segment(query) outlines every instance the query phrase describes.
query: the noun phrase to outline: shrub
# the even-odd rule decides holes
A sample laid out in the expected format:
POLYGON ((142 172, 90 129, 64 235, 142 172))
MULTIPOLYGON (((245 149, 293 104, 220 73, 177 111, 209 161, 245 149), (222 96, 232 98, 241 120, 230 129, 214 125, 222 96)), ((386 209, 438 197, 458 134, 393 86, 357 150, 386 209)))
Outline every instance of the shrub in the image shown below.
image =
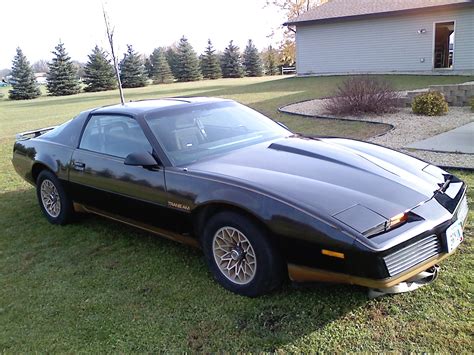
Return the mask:
POLYGON ((325 105, 325 109, 332 114, 340 115, 351 114, 359 115, 365 113, 374 113, 378 114, 385 113, 394 112, 399 98, 398 92, 396 92, 388 81, 371 77, 350 77, 343 82, 336 90, 333 96, 326 101, 325 105))
POLYGON ((448 105, 444 97, 440 92, 433 91, 417 95, 413 100, 412 105, 412 109, 414 113, 420 115, 435 116, 439 116, 445 114, 448 110, 448 105))
POLYGON ((474 97, 472 97, 470 101, 471 111, 474 112, 474 97))

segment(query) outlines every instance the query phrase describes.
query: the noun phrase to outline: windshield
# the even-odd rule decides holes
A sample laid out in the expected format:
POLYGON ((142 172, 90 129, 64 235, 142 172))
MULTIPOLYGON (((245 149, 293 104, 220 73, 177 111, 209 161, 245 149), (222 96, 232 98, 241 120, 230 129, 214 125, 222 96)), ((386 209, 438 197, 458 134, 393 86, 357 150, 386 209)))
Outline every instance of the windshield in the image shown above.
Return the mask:
POLYGON ((273 139, 290 135, 291 133, 272 120, 257 112, 245 106, 229 101, 196 106, 191 108, 177 109, 164 112, 151 113, 145 116, 146 121, 167 155, 175 166, 186 165, 204 158, 238 149, 273 139))

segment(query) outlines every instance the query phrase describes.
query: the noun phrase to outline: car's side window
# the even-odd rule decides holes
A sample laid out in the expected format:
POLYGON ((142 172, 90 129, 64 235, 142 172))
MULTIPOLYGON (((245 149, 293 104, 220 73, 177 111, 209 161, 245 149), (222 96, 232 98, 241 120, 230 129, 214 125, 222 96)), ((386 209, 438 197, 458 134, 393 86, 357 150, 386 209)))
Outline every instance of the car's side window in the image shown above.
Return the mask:
POLYGON ((126 116, 112 115, 93 115, 90 119, 83 133, 79 148, 122 158, 124 158, 131 153, 145 151, 152 152, 152 148, 149 142, 138 123, 135 119, 126 116))

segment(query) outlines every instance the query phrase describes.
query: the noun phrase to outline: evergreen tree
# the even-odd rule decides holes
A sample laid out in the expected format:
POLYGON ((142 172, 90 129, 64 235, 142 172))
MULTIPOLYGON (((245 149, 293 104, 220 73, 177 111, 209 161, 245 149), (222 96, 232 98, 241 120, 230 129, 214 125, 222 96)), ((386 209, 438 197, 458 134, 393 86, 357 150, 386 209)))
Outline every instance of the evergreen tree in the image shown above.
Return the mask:
POLYGON ((266 75, 271 75, 271 76, 279 74, 278 61, 278 55, 276 50, 270 45, 267 50, 263 53, 263 59, 265 70, 266 75))
POLYGON ((150 60, 150 56, 149 58, 145 58, 144 64, 144 68, 147 76, 150 80, 151 79, 152 73, 152 65, 150 60))
POLYGON ((241 78, 244 74, 240 52, 238 46, 234 45, 232 39, 228 46, 225 50, 221 60, 221 66, 224 79, 225 78, 241 78))
POLYGON ((149 76, 155 84, 160 83, 170 83, 174 81, 174 77, 172 73, 169 65, 166 59, 165 52, 164 48, 156 48, 150 56, 149 61, 149 76))
POLYGON ((183 36, 180 41, 177 48, 176 57, 176 72, 175 76, 177 80, 182 82, 189 81, 195 81, 201 79, 201 73, 199 65, 199 60, 196 53, 187 39, 183 36))
POLYGON ((217 79, 222 77, 222 73, 220 65, 220 61, 218 56, 215 52, 211 41, 209 38, 208 44, 203 55, 201 55, 201 70, 204 78, 209 79, 217 79))
POLYGON ((249 39, 248 43, 245 49, 243 56, 243 63, 246 75, 251 77, 255 77, 262 76, 263 72, 262 63, 257 49, 251 39, 249 39))
POLYGON ((55 47, 55 51, 52 52, 55 56, 49 64, 48 62, 49 71, 47 77, 47 89, 50 95, 55 96, 59 96, 76 94, 80 91, 80 87, 76 70, 64 47, 64 43, 60 43, 55 47))
POLYGON ((40 91, 37 84, 32 68, 29 63, 26 57, 23 53, 19 46, 16 50, 16 54, 13 60, 12 65, 12 69, 11 73, 12 77, 10 81, 13 88, 9 90, 9 98, 13 100, 33 99, 40 96, 40 91))
POLYGON ((144 66, 142 58, 136 53, 131 45, 127 45, 127 51, 119 65, 120 71, 120 77, 123 88, 130 88, 143 87, 147 85, 147 80, 144 66))
POLYGON ((165 53, 165 56, 168 63, 170 67, 172 73, 175 78, 177 77, 178 66, 177 65, 177 53, 176 46, 174 45, 169 47, 168 47, 165 53))
POLYGON ((88 56, 89 60, 84 69, 84 81, 86 85, 85 91, 92 92, 110 90, 116 88, 115 74, 113 66, 108 58, 107 53, 96 45, 91 54, 88 56))

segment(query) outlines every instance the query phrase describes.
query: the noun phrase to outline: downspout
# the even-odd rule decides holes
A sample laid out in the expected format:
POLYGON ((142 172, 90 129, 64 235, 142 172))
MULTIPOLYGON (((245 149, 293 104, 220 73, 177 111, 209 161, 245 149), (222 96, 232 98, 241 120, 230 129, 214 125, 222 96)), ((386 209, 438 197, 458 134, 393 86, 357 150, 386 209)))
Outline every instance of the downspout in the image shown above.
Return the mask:
MULTIPOLYGON (((292 27, 290 27, 292 26, 288 23, 283 24, 286 25, 287 28, 294 33, 295 33, 295 47, 296 45, 296 26, 292 27)), ((297 69, 296 62, 296 52, 295 55, 295 66, 297 69)), ((297 70, 296 73, 297 75, 297 70)))

